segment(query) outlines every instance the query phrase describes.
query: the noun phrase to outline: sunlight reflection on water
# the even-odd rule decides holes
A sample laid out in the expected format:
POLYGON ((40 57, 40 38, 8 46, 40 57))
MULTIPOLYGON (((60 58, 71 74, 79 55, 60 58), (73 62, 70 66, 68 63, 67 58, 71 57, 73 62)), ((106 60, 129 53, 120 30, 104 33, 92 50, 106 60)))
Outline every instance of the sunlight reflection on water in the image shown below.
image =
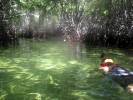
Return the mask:
POLYGON ((116 84, 116 87, 109 87, 112 86, 112 82, 107 82, 107 80, 104 80, 105 77, 98 69, 100 62, 99 55, 104 51, 117 62, 121 63, 130 69, 133 65, 133 61, 132 57, 129 57, 120 50, 100 48, 86 48, 83 46, 77 50, 77 48, 70 48, 67 44, 60 41, 35 41, 23 40, 24 42, 21 41, 22 45, 17 48, 10 48, 7 50, 1 51, 0 56, 1 54, 0 61, 0 100, 57 100, 106 100, 107 98, 111 98, 111 100, 128 100, 133 96, 125 94, 125 91, 120 88, 116 84))

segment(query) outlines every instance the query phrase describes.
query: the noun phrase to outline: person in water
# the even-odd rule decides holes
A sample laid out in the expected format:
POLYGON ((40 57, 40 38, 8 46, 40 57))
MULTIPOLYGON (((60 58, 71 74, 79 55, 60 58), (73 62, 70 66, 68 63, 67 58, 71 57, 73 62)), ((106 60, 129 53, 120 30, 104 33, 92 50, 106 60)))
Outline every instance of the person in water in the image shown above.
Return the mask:
POLYGON ((124 68, 117 64, 115 64, 113 60, 109 58, 102 58, 101 65, 100 63, 100 68, 98 68, 104 72, 104 73, 108 75, 117 83, 125 89, 129 90, 128 91, 128 92, 133 93, 133 72, 130 71, 124 68))

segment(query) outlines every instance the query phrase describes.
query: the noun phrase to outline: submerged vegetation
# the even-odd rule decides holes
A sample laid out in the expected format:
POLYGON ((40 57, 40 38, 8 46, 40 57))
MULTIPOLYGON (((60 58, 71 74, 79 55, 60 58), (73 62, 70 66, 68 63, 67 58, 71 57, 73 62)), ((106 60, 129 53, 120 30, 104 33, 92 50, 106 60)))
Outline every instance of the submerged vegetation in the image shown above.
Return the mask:
POLYGON ((100 62, 99 56, 104 52, 110 57, 117 63, 127 67, 132 70, 133 60, 133 0, 0 0, 0 100, 132 100, 133 96, 129 94, 118 85, 108 78, 101 73, 98 69, 100 62), (123 48, 131 48, 129 49, 123 49, 121 50, 116 47, 123 48), (2 48, 7 47, 9 48, 2 48))
POLYGON ((82 50, 76 54, 75 50, 65 44, 67 43, 62 43, 59 41, 45 41, 45 42, 37 40, 21 40, 21 44, 19 47, 0 50, 0 100, 108 100, 106 99, 113 100, 132 100, 133 97, 132 94, 128 94, 125 90, 117 84, 109 79, 98 70, 98 66, 100 62, 99 57, 102 52, 108 53, 109 56, 113 58, 115 62, 122 64, 122 66, 125 66, 130 69, 133 70, 132 66, 133 62, 133 57, 128 55, 122 50, 99 48, 88 48, 82 47, 82 50))
POLYGON ((133 1, 131 0, 97 0, 99 1, 93 0, 27 0, 1 0, 1 4, 0 15, 1 29, 0 33, 2 38, 0 39, 1 43, 1 44, 5 44, 9 42, 17 40, 18 37, 35 38, 47 38, 51 36, 61 36, 65 39, 63 40, 78 41, 84 41, 89 44, 94 45, 111 46, 124 47, 132 47, 133 45, 133 1))

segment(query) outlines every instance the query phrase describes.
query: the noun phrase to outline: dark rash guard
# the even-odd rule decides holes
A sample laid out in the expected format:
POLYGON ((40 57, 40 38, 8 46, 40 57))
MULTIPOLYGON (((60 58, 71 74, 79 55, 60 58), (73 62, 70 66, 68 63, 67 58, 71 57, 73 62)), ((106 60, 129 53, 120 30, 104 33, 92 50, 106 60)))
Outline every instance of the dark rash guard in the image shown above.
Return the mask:
POLYGON ((109 73, 109 76, 111 76, 113 80, 120 84, 122 87, 126 88, 129 84, 133 84, 133 72, 131 72, 121 67, 118 66, 113 68, 112 69, 109 73))

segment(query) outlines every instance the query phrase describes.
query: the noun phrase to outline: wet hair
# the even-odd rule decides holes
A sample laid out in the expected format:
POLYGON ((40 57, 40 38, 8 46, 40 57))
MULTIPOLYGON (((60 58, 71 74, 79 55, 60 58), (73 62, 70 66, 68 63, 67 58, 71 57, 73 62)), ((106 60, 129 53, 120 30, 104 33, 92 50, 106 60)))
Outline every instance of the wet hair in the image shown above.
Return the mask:
POLYGON ((100 57, 101 59, 105 57, 105 53, 101 53, 100 57))
POLYGON ((101 63, 103 63, 107 57, 106 57, 105 53, 101 53, 100 57, 101 61, 101 63))

